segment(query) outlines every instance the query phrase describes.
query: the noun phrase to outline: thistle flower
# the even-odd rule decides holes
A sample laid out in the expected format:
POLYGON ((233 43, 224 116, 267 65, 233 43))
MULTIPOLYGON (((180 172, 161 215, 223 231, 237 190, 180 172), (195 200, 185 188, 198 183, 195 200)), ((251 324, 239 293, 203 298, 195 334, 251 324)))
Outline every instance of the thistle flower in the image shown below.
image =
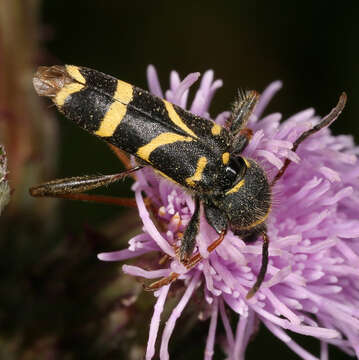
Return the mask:
MULTIPOLYGON (((270 241, 268 270, 264 283, 252 299, 246 300, 245 296, 253 284, 260 269, 262 242, 247 244, 229 231, 221 245, 208 255, 207 248, 218 236, 202 215, 196 248, 205 259, 188 272, 175 256, 173 246, 178 242, 178 234, 184 231, 194 210, 193 199, 184 190, 155 174, 151 168, 141 170, 133 187, 144 231, 130 240, 128 249, 116 252, 98 254, 100 260, 117 261, 136 257, 149 252, 159 252, 169 255, 170 264, 163 269, 148 271, 136 266, 123 265, 123 271, 130 275, 152 279, 168 275, 172 271, 180 273, 186 287, 183 295, 169 317, 163 330, 159 353, 162 360, 169 359, 169 342, 177 320, 195 292, 202 292, 211 309, 209 329, 204 358, 208 360, 213 357, 217 322, 222 321, 226 334, 224 349, 230 359, 244 359, 246 346, 255 330, 256 317, 275 335, 303 359, 308 360, 319 359, 297 344, 288 334, 287 330, 317 338, 321 342, 320 359, 328 359, 328 344, 334 344, 350 355, 359 355, 359 188, 357 179, 359 175, 358 150, 350 136, 332 136, 329 129, 324 129, 305 140, 294 154, 291 150, 293 143, 303 132, 313 127, 319 120, 312 109, 307 109, 280 123, 281 114, 276 113, 261 117, 265 107, 282 85, 278 80, 265 89, 248 123, 254 134, 244 153, 245 157, 253 158, 262 165, 271 180, 288 157, 293 161, 273 189, 273 207, 267 222, 270 241), (153 222, 144 200, 144 195, 150 199, 155 215, 166 231, 160 231, 153 222), (240 316, 234 333, 230 325, 226 307, 240 316)), ((215 91, 223 85, 221 80, 214 80, 212 71, 205 72, 191 106, 186 105, 189 89, 199 76, 198 72, 191 74, 181 81, 177 72, 171 72, 170 89, 163 94, 154 68, 149 66, 147 75, 150 91, 203 117, 209 118, 208 108, 215 91)), ((153 359, 159 330, 160 320, 171 285, 166 285, 154 293, 157 299, 150 327, 146 356, 146 360, 153 359)), ((224 111, 214 119, 222 125, 230 113, 224 111)))

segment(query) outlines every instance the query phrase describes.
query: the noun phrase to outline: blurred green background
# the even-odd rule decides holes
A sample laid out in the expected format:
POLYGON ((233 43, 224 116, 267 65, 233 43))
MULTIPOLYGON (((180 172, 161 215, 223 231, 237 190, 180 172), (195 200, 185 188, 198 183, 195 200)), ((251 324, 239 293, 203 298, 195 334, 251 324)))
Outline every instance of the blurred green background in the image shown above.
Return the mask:
MULTIPOLYGON (((212 69, 225 83, 214 98, 210 111, 214 115, 229 108, 239 88, 261 90, 273 80, 281 79, 285 86, 266 111, 281 111, 285 117, 305 108, 314 107, 319 115, 325 115, 336 103, 340 92, 346 90, 349 100, 344 113, 332 127, 334 134, 352 134, 359 141, 359 64, 358 35, 359 2, 354 0, 338 2, 316 1, 190 1, 50 0, 37 1, 0 0, 2 46, 0 84, 3 80, 3 94, 10 94, 7 99, 13 99, 10 79, 5 84, 4 77, 22 75, 11 64, 28 55, 26 80, 27 92, 32 99, 37 98, 31 89, 31 75, 38 65, 71 64, 87 66, 107 73, 143 88, 147 88, 145 73, 148 64, 155 64, 164 90, 168 86, 169 72, 174 69, 183 77, 190 72, 212 69)), ((148 326, 143 326, 143 316, 148 322, 151 316, 153 299, 150 294, 140 295, 139 306, 124 310, 119 299, 141 291, 140 284, 133 291, 129 277, 120 284, 126 291, 118 290, 120 264, 99 263, 96 259, 96 252, 124 247, 130 229, 124 228, 119 217, 127 213, 115 207, 91 204, 49 200, 38 207, 38 202, 27 195, 28 186, 57 177, 118 171, 120 164, 105 144, 78 129, 49 107, 49 102, 37 99, 43 115, 33 109, 35 122, 28 121, 27 130, 20 131, 24 123, 11 123, 11 110, 17 103, 1 102, 3 134, 13 133, 5 127, 17 126, 15 134, 22 134, 17 143, 17 151, 30 139, 34 148, 40 143, 43 147, 14 170, 9 148, 14 144, 14 136, 5 138, 10 158, 10 172, 22 174, 12 182, 15 201, 4 214, 1 225, 2 279, 0 290, 1 359, 142 359, 148 326), (49 171, 37 170, 49 163, 49 171), (41 133, 42 128, 51 126, 49 132, 41 133)), ((193 323, 189 314, 182 321, 182 330, 175 332, 171 346, 173 359, 201 359, 209 322, 193 323)), ((298 359, 289 349, 262 328, 255 340, 248 348, 247 359, 259 359, 271 353, 278 359, 298 359)), ((131 181, 101 192, 123 196, 129 196, 131 181)), ((315 340, 300 338, 299 342, 309 344, 315 353, 320 348, 315 340)), ((332 359, 345 359, 349 356, 331 348, 332 359)), ((219 349, 215 359, 223 359, 219 349)))

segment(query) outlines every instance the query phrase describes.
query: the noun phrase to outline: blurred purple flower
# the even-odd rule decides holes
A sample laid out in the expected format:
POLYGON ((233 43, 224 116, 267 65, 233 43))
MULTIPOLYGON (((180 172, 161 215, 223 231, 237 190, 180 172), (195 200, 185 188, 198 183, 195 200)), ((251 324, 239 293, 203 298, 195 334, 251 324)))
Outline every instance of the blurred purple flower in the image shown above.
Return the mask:
MULTIPOLYGON (((149 252, 158 251, 171 257, 170 266, 164 269, 148 271, 136 266, 123 265, 124 273, 151 279, 166 276, 172 271, 180 273, 186 285, 186 290, 167 321, 162 334, 160 349, 160 360, 169 359, 168 346, 176 322, 195 291, 203 291, 205 300, 211 307, 209 331, 205 351, 205 360, 212 359, 218 318, 222 321, 226 334, 224 349, 230 359, 244 359, 246 346, 256 329, 256 317, 275 335, 303 359, 328 359, 328 344, 334 344, 350 355, 359 356, 359 241, 359 192, 358 179, 359 175, 358 152, 350 136, 332 136, 329 129, 324 129, 310 137, 299 146, 297 153, 291 152, 292 144, 300 134, 312 127, 319 119, 312 108, 305 110, 280 123, 281 114, 277 113, 261 117, 263 110, 281 86, 281 81, 273 82, 264 92, 247 126, 254 131, 254 136, 244 152, 244 156, 256 159, 266 169, 269 179, 273 177, 283 164, 285 158, 289 157, 293 162, 273 190, 273 208, 267 222, 270 241, 269 255, 270 259, 266 279, 257 294, 250 300, 245 299, 247 292, 253 284, 260 267, 262 246, 260 241, 253 244, 246 244, 229 231, 221 245, 209 255, 206 247, 218 237, 202 216, 200 230, 197 239, 197 249, 205 259, 194 269, 187 271, 174 256, 173 245, 177 243, 177 234, 184 231, 194 209, 192 197, 180 188, 155 174, 150 167, 137 173, 137 181, 133 186, 144 231, 130 240, 128 249, 116 252, 99 254, 100 260, 113 261, 129 259, 149 252), (320 357, 315 357, 293 340, 286 330, 315 337, 321 342, 320 357), (162 233, 156 228, 144 203, 143 192, 151 199, 160 221, 166 225, 167 231, 162 233), (227 306, 240 316, 237 327, 233 334, 226 311, 227 306)), ((172 71, 170 78, 170 88, 165 94, 166 99, 201 116, 209 118, 208 108, 215 91, 223 85, 221 80, 213 80, 213 71, 206 71, 191 106, 187 106, 188 89, 199 77, 198 73, 189 74, 182 82, 177 72, 172 71)), ((147 360, 154 357, 161 315, 171 285, 167 285, 156 292, 157 301, 151 323, 146 355, 147 360)), ((149 66, 147 75, 151 92, 159 96, 163 95, 154 66, 149 66)), ((215 120, 220 124, 224 123, 229 114, 225 112, 218 115, 215 120)))

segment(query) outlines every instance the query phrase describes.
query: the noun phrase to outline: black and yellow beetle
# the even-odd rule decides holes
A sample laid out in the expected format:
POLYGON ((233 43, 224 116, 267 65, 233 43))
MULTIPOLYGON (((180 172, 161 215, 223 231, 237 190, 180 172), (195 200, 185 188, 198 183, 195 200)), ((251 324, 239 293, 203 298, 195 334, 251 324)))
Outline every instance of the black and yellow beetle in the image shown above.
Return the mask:
MULTIPOLYGON (((195 210, 181 240, 181 245, 178 251, 179 260, 190 269, 202 259, 199 254, 192 255, 195 245, 195 239, 199 229, 199 217, 201 203, 208 222, 220 236, 207 250, 212 251, 220 244, 229 228, 245 241, 252 241, 261 236, 263 240, 262 263, 256 282, 247 294, 247 298, 252 297, 260 287, 267 269, 269 240, 266 228, 266 220, 271 208, 271 187, 282 175, 291 161, 287 158, 283 167, 270 183, 263 168, 256 162, 240 155, 251 139, 252 131, 245 126, 260 96, 254 90, 241 93, 233 108, 232 114, 227 124, 223 127, 210 120, 192 114, 177 106, 146 91, 95 70, 71 65, 57 66, 40 67, 34 78, 34 87, 39 95, 50 97, 59 110, 67 117, 86 130, 125 152, 134 156, 138 161, 138 165, 119 174, 75 177, 51 181, 30 189, 31 195, 65 197, 74 193, 79 193, 117 181, 130 173, 147 166, 152 166, 159 174, 181 186, 191 193, 195 202, 195 210)), ((314 127, 301 135, 293 145, 293 152, 304 139, 328 125, 338 117, 345 105, 346 96, 343 92, 336 107, 314 127)), ((169 277, 162 279, 151 285, 149 289, 153 290, 176 279, 180 274, 172 273, 169 277)))

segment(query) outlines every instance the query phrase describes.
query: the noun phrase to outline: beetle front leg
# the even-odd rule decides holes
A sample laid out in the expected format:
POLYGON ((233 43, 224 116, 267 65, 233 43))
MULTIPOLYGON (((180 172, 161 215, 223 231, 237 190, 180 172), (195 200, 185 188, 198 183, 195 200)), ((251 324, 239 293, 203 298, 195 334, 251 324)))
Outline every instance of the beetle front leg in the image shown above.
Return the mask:
POLYGON ((206 219, 209 225, 219 234, 220 234, 227 229, 228 225, 228 219, 225 213, 217 207, 211 202, 207 199, 205 203, 204 204, 204 210, 206 219))
POLYGON ((259 94, 255 91, 238 91, 238 97, 233 106, 232 110, 232 114, 227 123, 226 126, 230 131, 234 136, 242 129, 246 128, 247 123, 255 107, 259 100, 259 94))
POLYGON ((199 228, 200 216, 199 218, 200 212, 200 201, 197 196, 195 199, 195 209, 189 222, 186 228, 183 236, 181 240, 181 244, 179 250, 179 258, 181 263, 187 264, 190 257, 193 252, 196 242, 195 243, 196 238, 199 228))
POLYGON ((246 91, 244 92, 240 91, 237 101, 233 104, 232 114, 231 118, 227 122, 226 126, 230 131, 233 136, 232 148, 234 153, 239 154, 243 151, 248 144, 253 134, 252 130, 246 127, 248 121, 259 99, 259 94, 255 91, 246 91))

